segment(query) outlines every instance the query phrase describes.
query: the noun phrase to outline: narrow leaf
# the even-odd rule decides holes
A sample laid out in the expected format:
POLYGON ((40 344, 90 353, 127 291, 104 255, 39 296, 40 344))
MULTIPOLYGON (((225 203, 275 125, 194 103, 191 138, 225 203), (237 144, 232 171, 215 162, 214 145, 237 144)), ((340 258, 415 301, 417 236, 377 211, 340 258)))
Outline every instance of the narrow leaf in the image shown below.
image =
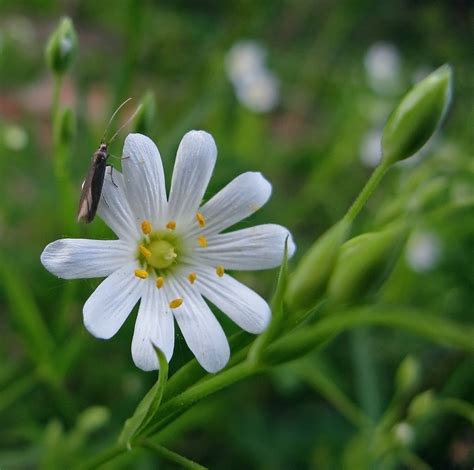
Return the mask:
POLYGON ((259 336, 254 342, 249 351, 248 359, 253 362, 258 362, 265 348, 278 334, 281 330, 283 319, 283 303, 288 281, 288 237, 285 241, 283 260, 278 275, 276 290, 271 303, 272 317, 271 321, 266 331, 259 336))
POLYGON ((152 345, 157 355, 159 363, 159 374, 157 382, 153 386, 147 393, 137 407, 132 417, 126 420, 119 438, 119 443, 125 445, 131 450, 132 440, 141 433, 159 409, 168 377, 168 363, 164 354, 159 348, 154 345, 152 345))

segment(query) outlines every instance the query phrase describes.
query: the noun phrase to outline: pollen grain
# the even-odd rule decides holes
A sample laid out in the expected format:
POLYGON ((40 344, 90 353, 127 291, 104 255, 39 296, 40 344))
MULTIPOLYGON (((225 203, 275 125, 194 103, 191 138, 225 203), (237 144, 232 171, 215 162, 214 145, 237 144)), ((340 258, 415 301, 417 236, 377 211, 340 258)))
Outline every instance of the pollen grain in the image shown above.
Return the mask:
POLYGON ((199 212, 197 212, 196 215, 196 219, 200 228, 204 228, 206 224, 206 220, 203 214, 199 212))
POLYGON ((175 220, 171 220, 166 224, 166 228, 170 230, 175 230, 176 226, 176 222, 175 220))
POLYGON ((188 279, 191 284, 194 284, 195 280, 196 282, 197 276, 195 272, 191 272, 188 276, 188 279))
POLYGON ((206 248, 208 245, 207 239, 203 236, 202 235, 197 238, 198 243, 201 248, 206 248))
POLYGON ((149 235, 152 231, 152 225, 150 221, 146 220, 144 220, 141 225, 142 232, 146 235, 149 235))
POLYGON ((152 254, 150 250, 147 249, 144 245, 140 245, 139 248, 139 250, 140 254, 146 258, 152 257, 151 256, 152 254))
POLYGON ((162 276, 158 276, 160 277, 157 277, 156 282, 156 286, 159 290, 160 289, 163 287, 164 283, 164 278, 162 276))
POLYGON ((225 270, 223 265, 218 265, 216 268, 216 273, 219 277, 223 277, 225 273, 225 270))
POLYGON ((175 309, 179 307, 183 304, 183 299, 181 298, 177 298, 171 301, 170 301, 169 305, 171 309, 175 309))
POLYGON ((134 272, 135 276, 141 279, 146 279, 148 276, 149 275, 147 271, 142 269, 136 269, 134 272))

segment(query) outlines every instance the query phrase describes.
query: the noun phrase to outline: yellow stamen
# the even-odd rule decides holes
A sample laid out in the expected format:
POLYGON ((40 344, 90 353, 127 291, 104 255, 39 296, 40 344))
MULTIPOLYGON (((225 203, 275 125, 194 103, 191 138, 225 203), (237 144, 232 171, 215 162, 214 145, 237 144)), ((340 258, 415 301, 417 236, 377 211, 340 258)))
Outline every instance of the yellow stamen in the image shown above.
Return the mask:
POLYGON ((147 271, 142 269, 136 269, 134 272, 135 276, 141 279, 146 279, 148 276, 149 275, 147 271))
POLYGON ((150 221, 146 220, 144 220, 141 225, 142 232, 146 235, 149 235, 152 231, 152 226, 150 221))
POLYGON ((176 222, 175 220, 171 220, 166 224, 166 228, 170 230, 175 230, 176 226, 176 222))
POLYGON ((152 254, 144 245, 140 245, 139 248, 139 250, 140 254, 146 258, 149 258, 152 254))
POLYGON ((196 215, 196 219, 198 223, 201 228, 204 228, 206 224, 206 222, 205 218, 203 214, 199 212, 197 212, 196 215))
POLYGON ((196 282, 197 276, 195 272, 191 272, 188 276, 188 279, 191 284, 194 284, 195 280, 196 282))
POLYGON ((156 282, 156 287, 159 289, 163 287, 164 283, 164 278, 162 276, 158 276, 160 277, 157 277, 156 282))
POLYGON ((181 306, 183 302, 183 300, 182 298, 178 298, 173 300, 169 303, 170 308, 175 309, 181 306))
POLYGON ((216 273, 219 277, 223 277, 225 273, 225 270, 223 265, 220 265, 216 267, 216 273))
POLYGON ((198 243, 201 248, 206 248, 208 245, 207 239, 203 236, 202 235, 197 238, 198 243))

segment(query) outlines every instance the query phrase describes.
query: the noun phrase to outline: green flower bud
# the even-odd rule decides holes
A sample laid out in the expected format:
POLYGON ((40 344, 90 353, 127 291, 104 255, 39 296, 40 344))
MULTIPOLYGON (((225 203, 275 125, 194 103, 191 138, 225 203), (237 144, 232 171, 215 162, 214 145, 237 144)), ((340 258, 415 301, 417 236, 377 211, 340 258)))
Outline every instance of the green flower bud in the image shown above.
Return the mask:
POLYGON ((58 118, 59 120, 59 124, 56 128, 57 136, 57 142, 68 145, 74 140, 76 133, 76 120, 74 112, 70 107, 61 110, 58 118))
POLYGON ((417 84, 406 94, 398 106, 392 113, 385 126, 382 138, 383 161, 387 164, 391 164, 409 157, 423 146, 436 130, 449 106, 451 96, 452 70, 449 65, 444 65, 417 84))
POLYGON ((85 434, 91 433, 102 427, 109 421, 110 417, 110 411, 106 408, 102 406, 94 406, 87 409, 80 414, 78 418, 76 428, 85 434))
POLYGON ((329 298, 336 303, 350 303, 362 298, 371 290, 380 285, 388 275, 400 251, 406 235, 404 227, 398 224, 379 232, 367 233, 353 238, 342 245, 333 273, 329 282, 328 291, 329 298))
POLYGON ((419 363, 415 358, 411 356, 407 356, 401 363, 397 371, 396 376, 396 380, 397 390, 402 393, 407 394, 411 393, 419 384, 420 380, 420 367, 419 363))
POLYGON ((64 74, 71 66, 77 53, 78 45, 77 37, 72 22, 69 18, 63 18, 59 25, 49 38, 46 48, 46 61, 53 73, 60 75, 64 74))
POLYGON ((435 404, 435 398, 432 390, 428 390, 418 395, 413 399, 408 408, 408 415, 411 420, 416 420, 424 417, 430 414, 434 410, 435 404))
POLYGON ((140 107, 137 112, 134 118, 133 122, 133 126, 134 132, 141 133, 147 135, 151 133, 154 124, 156 107, 155 106, 155 95, 153 91, 150 90, 145 93, 140 102, 140 107))
POLYGON ((296 268, 294 272, 290 277, 285 300, 290 309, 295 310, 300 310, 309 308, 314 305, 325 290, 337 259, 340 248, 345 239, 350 227, 350 222, 343 219, 331 228, 318 239, 307 252, 296 268))

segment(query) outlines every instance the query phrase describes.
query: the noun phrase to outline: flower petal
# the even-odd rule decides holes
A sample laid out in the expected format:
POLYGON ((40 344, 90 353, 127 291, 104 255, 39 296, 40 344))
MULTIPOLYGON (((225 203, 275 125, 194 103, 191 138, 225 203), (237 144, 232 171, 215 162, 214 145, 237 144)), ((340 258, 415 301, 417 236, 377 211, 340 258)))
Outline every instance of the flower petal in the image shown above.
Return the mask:
POLYGON ((163 291, 157 288, 153 279, 150 278, 145 281, 146 286, 141 300, 136 321, 132 343, 132 355, 135 365, 141 369, 147 371, 159 369, 159 364, 152 343, 163 351, 168 361, 172 358, 174 343, 174 321, 172 312, 168 305, 163 291))
POLYGON ((169 199, 169 213, 171 217, 181 223, 185 223, 194 218, 204 194, 213 171, 216 159, 217 153, 215 142, 211 135, 203 131, 190 131, 183 138, 179 146, 175 163, 169 199))
POLYGON ((86 302, 83 308, 84 322, 85 326, 90 333, 99 338, 108 339, 112 337, 120 328, 141 296, 145 286, 145 282, 134 275, 134 271, 137 267, 136 262, 127 263, 127 264, 113 273, 102 282, 86 302))
POLYGON ((230 276, 225 273, 221 278, 216 274, 215 270, 209 267, 194 267, 197 275, 196 285, 202 295, 217 307, 239 326, 246 331, 257 334, 263 332, 269 324, 271 317, 271 309, 265 300, 252 290, 247 287, 230 276))
MULTIPOLYGON (((229 227, 251 215, 264 205, 268 200, 271 194, 271 184, 265 179, 261 173, 255 172, 247 172, 238 176, 202 206, 199 210, 204 216, 206 221, 206 226, 202 232, 206 235, 213 233, 217 233, 229 227)), ((199 230, 197 226, 192 233, 193 237, 199 230)))
POLYGON ((139 230, 139 226, 136 222, 126 196, 124 189, 125 184, 122 173, 108 165, 106 171, 102 193, 98 208, 98 214, 120 239, 134 241, 139 239, 141 235, 139 230))
POLYGON ((182 260, 192 264, 207 265, 213 267, 221 265, 230 270, 256 270, 273 268, 280 265, 283 257, 285 241, 288 236, 288 257, 292 256, 295 250, 295 246, 290 233, 287 229, 279 225, 271 224, 265 224, 228 233, 212 235, 207 238, 208 244, 206 248, 196 247, 192 255, 182 260))
POLYGON ((125 183, 125 190, 129 204, 132 209, 135 222, 139 224, 145 220, 150 220, 155 227, 166 218, 166 192, 163 168, 161 158, 158 149, 151 139, 141 134, 129 134, 125 140, 122 164, 125 183))
POLYGON ((193 353, 200 364, 206 371, 214 373, 223 368, 229 360, 230 352, 228 341, 222 328, 212 312, 196 288, 173 277, 168 284, 173 298, 182 298, 184 301, 180 307, 173 309, 174 316, 189 348, 193 353))
POLYGON ((47 245, 41 255, 41 261, 45 268, 53 274, 64 279, 71 279, 105 277, 118 269, 126 263, 133 259, 133 255, 129 244, 120 240, 112 240, 60 239, 47 245))

